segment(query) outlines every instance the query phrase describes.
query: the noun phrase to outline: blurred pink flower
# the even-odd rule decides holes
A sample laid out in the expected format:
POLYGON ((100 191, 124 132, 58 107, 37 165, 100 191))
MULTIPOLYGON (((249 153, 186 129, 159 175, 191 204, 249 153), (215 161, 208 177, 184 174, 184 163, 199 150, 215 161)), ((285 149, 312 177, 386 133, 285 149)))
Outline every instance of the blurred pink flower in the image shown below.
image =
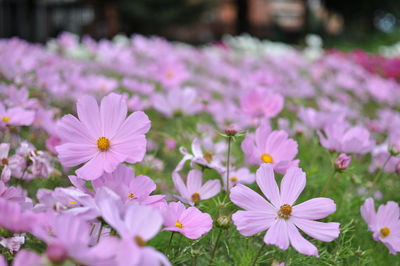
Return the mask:
POLYGON ((262 192, 271 203, 249 188, 240 184, 232 188, 230 197, 233 203, 244 209, 244 211, 237 211, 232 217, 234 223, 241 234, 245 236, 250 236, 261 232, 267 230, 264 240, 265 244, 272 244, 277 246, 281 249, 286 250, 290 244, 299 252, 306 255, 312 255, 318 257, 318 251, 316 247, 302 236, 298 229, 302 230, 311 237, 325 242, 329 242, 335 239, 339 236, 339 223, 330 222, 326 223, 315 221, 313 220, 324 218, 336 210, 336 206, 332 199, 324 198, 315 198, 294 206, 294 204, 305 187, 306 181, 305 173, 299 168, 295 167, 289 168, 283 178, 279 189, 276 182, 272 166, 264 163, 257 171, 256 176, 256 181, 262 192))
POLYGON ((192 239, 197 239, 211 230, 213 221, 211 217, 208 213, 204 213, 195 207, 190 207, 186 209, 184 205, 180 202, 172 202, 160 209, 164 219, 163 225, 166 226, 163 230, 168 231, 178 232, 182 234, 186 237, 192 239))
POLYGON ((127 106, 121 95, 112 93, 102 99, 100 109, 94 97, 86 96, 79 99, 77 103, 77 108, 79 120, 70 114, 63 117, 58 125, 58 134, 64 143, 56 148, 60 162, 67 167, 72 167, 84 163, 86 163, 76 171, 78 177, 88 180, 93 180, 101 176, 104 172, 109 173, 113 172, 119 164, 125 161, 131 163, 135 163, 141 161, 144 156, 146 148, 146 141, 145 134, 150 128, 150 122, 147 116, 142 112, 135 112, 126 118, 127 110, 127 106))
MULTIPOLYGON (((230 172, 229 183, 229 188, 231 188, 236 185, 239 184, 250 184, 254 182, 255 180, 255 176, 254 174, 250 172, 248 168, 240 168, 236 170, 232 168, 231 168, 230 172)), ((223 180, 224 184, 224 188, 226 188, 226 179, 224 176, 223 180)))
POLYGON ((0 101, 0 128, 7 126, 5 125, 22 126, 27 126, 32 124, 34 119, 35 113, 36 112, 32 111, 26 110, 20 107, 16 107, 10 108, 7 111, 4 106, 0 101))
POLYGON ((284 99, 281 95, 274 93, 268 92, 266 89, 259 87, 248 91, 243 95, 241 96, 240 100, 240 104, 243 111, 246 114, 253 117, 261 117, 270 118, 274 117, 282 110, 284 103, 284 99))
POLYGON ((353 153, 364 154, 368 152, 373 148, 375 144, 370 135, 368 130, 360 126, 351 127, 345 122, 339 122, 330 124, 325 127, 323 132, 319 131, 317 132, 319 136, 320 140, 322 146, 331 151, 341 152, 348 153, 353 153))
POLYGON ((202 185, 202 171, 195 169, 189 172, 187 176, 186 185, 184 183, 181 177, 177 172, 173 172, 173 180, 175 187, 178 191, 180 195, 179 199, 192 205, 197 204, 199 201, 211 198, 219 193, 221 189, 221 185, 219 180, 215 179, 216 180, 209 180, 202 185))
POLYGON ((257 128, 255 134, 248 134, 242 143, 241 147, 246 157, 247 162, 253 165, 259 165, 265 163, 271 164, 273 166, 274 170, 280 173, 285 173, 289 167, 298 165, 299 161, 294 159, 298 151, 297 144, 293 139, 288 138, 288 134, 284 130, 275 131, 271 131, 271 129, 268 125, 264 124, 257 128))
POLYGON ((334 163, 334 165, 336 169, 341 171, 346 170, 350 165, 352 157, 344 153, 341 153, 337 158, 334 163))
POLYGON ((13 232, 27 232, 31 230, 35 226, 37 219, 34 213, 28 210, 23 211, 21 207, 18 203, 12 201, 8 201, 0 198, 0 227, 2 227, 13 232))
POLYGON ((381 241, 389 249, 390 253, 396 255, 397 252, 400 252, 400 209, 398 204, 392 201, 387 202, 387 204, 379 206, 378 212, 375 212, 374 200, 372 198, 368 198, 360 208, 361 214, 363 218, 368 225, 368 230, 373 233, 373 237, 375 241, 381 241))

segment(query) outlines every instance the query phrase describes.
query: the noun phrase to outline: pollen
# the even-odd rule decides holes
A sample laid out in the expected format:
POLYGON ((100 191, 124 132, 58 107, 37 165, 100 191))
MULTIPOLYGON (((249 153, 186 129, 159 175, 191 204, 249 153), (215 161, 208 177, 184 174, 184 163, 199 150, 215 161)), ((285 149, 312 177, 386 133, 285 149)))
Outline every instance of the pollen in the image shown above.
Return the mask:
POLYGON ((285 204, 281 206, 279 211, 278 213, 278 217, 284 219, 288 219, 290 216, 292 212, 292 206, 288 205, 289 204, 285 204))
POLYGON ((209 152, 205 152, 203 155, 203 158, 209 163, 211 163, 213 159, 213 154, 209 152))
POLYGON ((8 116, 4 116, 2 119, 3 122, 9 122, 11 118, 8 116))
POLYGON ((129 193, 128 196, 131 200, 132 199, 136 196, 132 193, 129 193))
POLYGON ((270 154, 264 153, 263 155, 262 153, 261 160, 265 163, 272 163, 274 162, 272 156, 270 154))
POLYGON ((183 224, 181 222, 177 221, 175 224, 175 227, 183 229, 181 228, 183 228, 183 224))
POLYGON ((70 199, 69 204, 77 204, 77 201, 73 200, 71 200, 70 199))
POLYGON ((239 179, 235 176, 234 176, 229 179, 233 182, 237 182, 238 180, 239 179))
POLYGON ((390 234, 390 229, 387 227, 385 227, 381 229, 380 232, 381 237, 385 238, 386 237, 390 234))
POLYGON ((99 150, 103 151, 107 151, 108 150, 110 146, 110 142, 108 138, 104 137, 100 137, 97 141, 97 145, 99 149, 99 150))
POLYGON ((191 197, 192 201, 196 204, 200 201, 200 194, 196 192, 197 193, 193 193, 191 197))
POLYGON ((134 237, 134 241, 136 242, 138 246, 142 247, 146 245, 146 243, 144 239, 140 236, 138 236, 138 235, 134 237))

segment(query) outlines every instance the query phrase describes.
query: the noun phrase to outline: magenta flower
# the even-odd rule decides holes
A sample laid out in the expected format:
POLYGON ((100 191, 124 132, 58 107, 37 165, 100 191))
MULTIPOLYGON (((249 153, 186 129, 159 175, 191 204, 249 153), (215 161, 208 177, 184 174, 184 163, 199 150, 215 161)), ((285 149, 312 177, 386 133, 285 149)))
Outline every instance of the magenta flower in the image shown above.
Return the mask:
POLYGON ((346 170, 350 165, 352 157, 344 153, 341 153, 336 160, 335 159, 334 165, 336 169, 341 171, 346 170))
POLYGON ((271 118, 276 116, 283 108, 284 100, 282 96, 278 94, 269 92, 263 88, 258 87, 249 91, 240 98, 241 107, 244 113, 250 116, 255 117, 260 117, 271 118))
POLYGON ((257 128, 254 135, 248 134, 242 143, 241 147, 246 156, 246 161, 251 164, 255 165, 259 165, 263 163, 267 163, 272 165, 275 171, 281 173, 285 173, 288 168, 292 166, 298 166, 299 161, 294 159, 298 152, 297 143, 292 139, 288 138, 288 134, 284 130, 275 131, 271 131, 271 128, 265 124, 257 128))
POLYGON ((121 162, 136 163, 143 159, 146 149, 146 141, 145 134, 150 128, 150 122, 147 116, 142 112, 134 112, 126 118, 127 112, 127 105, 122 96, 117 94, 112 93, 103 98, 99 107, 95 99, 89 96, 85 96, 79 99, 77 103, 77 109, 79 120, 70 114, 63 117, 58 125, 58 134, 64 144, 56 147, 60 161, 65 167, 71 167, 86 163, 76 171, 78 177, 88 180, 93 180, 101 176, 104 172, 109 173, 113 172, 121 162))
POLYGON ((337 123, 330 124, 325 127, 323 133, 319 131, 317 132, 319 136, 322 146, 331 151, 341 152, 346 153, 355 153, 364 154, 370 151, 374 147, 374 142, 371 138, 370 134, 368 130, 364 128, 359 126, 351 127, 345 122, 335 122, 337 123))
POLYGON ((216 195, 220 192, 221 188, 220 181, 218 180, 208 180, 206 183, 202 184, 202 171, 195 169, 189 172, 187 178, 185 185, 181 177, 177 172, 173 172, 173 181, 176 188, 180 194, 181 200, 188 203, 192 205, 199 203, 201 199, 202 200, 208 199, 216 195))
POLYGON ((380 241, 388 248, 390 253, 396 255, 397 252, 400 252, 400 209, 398 204, 392 201, 387 202, 387 204, 380 206, 377 212, 375 212, 374 200, 372 198, 368 198, 360 208, 361 214, 363 218, 368 225, 368 230, 373 233, 373 237, 375 241, 380 241))
POLYGON ((10 108, 7 111, 4 106, 0 101, 0 127, 3 127, 7 125, 20 126, 24 126, 31 125, 33 122, 35 116, 35 112, 33 111, 26 110, 20 107, 16 107, 10 108))
POLYGON ((313 220, 324 218, 336 210, 336 206, 332 199, 324 198, 315 198, 294 206, 294 204, 306 185, 306 177, 304 172, 300 168, 294 167, 289 168, 283 178, 279 189, 275 179, 272 166, 268 164, 264 164, 257 170, 256 177, 256 181, 262 192, 270 202, 267 201, 258 194, 246 186, 239 184, 232 189, 230 197, 233 203, 244 209, 233 214, 232 218, 237 228, 242 235, 249 236, 268 230, 263 240, 267 244, 272 244, 277 246, 281 249, 286 250, 291 245, 299 252, 306 255, 318 256, 318 252, 317 248, 300 234, 299 229, 311 237, 325 242, 329 242, 335 239, 339 236, 339 223, 332 222, 326 223, 315 221, 313 220))
POLYGON ((211 217, 208 213, 204 213, 195 207, 190 207, 186 209, 184 205, 180 202, 171 202, 161 210, 164 220, 163 224, 166 226, 163 230, 169 231, 178 232, 182 234, 186 237, 192 239, 196 239, 200 238, 203 234, 207 233, 211 230, 213 221, 211 217))
POLYGON ((163 219, 159 211, 152 207, 135 204, 130 204, 123 214, 120 209, 115 207, 115 201, 105 197, 98 201, 104 220, 116 230, 122 238, 115 246, 116 248, 116 257, 117 265, 127 265, 127 261, 131 265, 170 265, 169 261, 164 255, 153 248, 146 245, 146 242, 153 238, 160 230, 163 222, 163 219))

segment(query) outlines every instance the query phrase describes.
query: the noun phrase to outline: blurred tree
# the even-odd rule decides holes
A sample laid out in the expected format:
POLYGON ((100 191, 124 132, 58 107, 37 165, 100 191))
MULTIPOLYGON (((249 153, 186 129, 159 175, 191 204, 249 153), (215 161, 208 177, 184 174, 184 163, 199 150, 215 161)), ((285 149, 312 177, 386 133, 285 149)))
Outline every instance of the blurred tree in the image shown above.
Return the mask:
POLYGON ((137 32, 147 34, 162 34, 167 28, 171 26, 192 24, 199 21, 204 13, 212 7, 216 0, 133 0, 119 0, 119 7, 122 20, 127 33, 137 32))
POLYGON ((374 20, 376 17, 376 12, 380 11, 389 12, 396 16, 399 20, 400 16, 400 0, 325 0, 325 5, 328 10, 336 12, 342 15, 344 18, 346 26, 346 30, 358 30, 362 29, 367 30, 375 30, 374 24, 374 20))

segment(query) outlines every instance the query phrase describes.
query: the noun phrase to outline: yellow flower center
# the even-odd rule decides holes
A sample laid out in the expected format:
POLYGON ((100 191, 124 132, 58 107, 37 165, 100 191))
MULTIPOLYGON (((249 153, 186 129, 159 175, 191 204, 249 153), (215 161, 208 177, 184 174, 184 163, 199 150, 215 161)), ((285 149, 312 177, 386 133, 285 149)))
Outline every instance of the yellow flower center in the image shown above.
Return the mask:
POLYGON ((203 155, 203 158, 209 163, 211 163, 213 159, 213 154, 209 152, 205 152, 203 155))
POLYGON ((270 154, 264 153, 263 155, 262 153, 261 160, 265 163, 272 163, 274 162, 272 156, 270 154))
POLYGON ((387 227, 385 227, 380 230, 381 237, 383 237, 383 238, 388 236, 390 233, 390 229, 387 227))
POLYGON ((131 200, 132 199, 136 196, 132 193, 129 193, 128 196, 131 200))
POLYGON ((181 222, 177 221, 175 224, 175 227, 179 228, 183 228, 183 224, 181 222))
POLYGON ((70 199, 69 204, 77 204, 77 201, 73 200, 71 200, 70 199))
POLYGON ((4 165, 8 165, 8 159, 6 158, 2 158, 4 159, 1 159, 2 164, 4 165))
POLYGON ((284 219, 288 219, 290 216, 292 212, 292 206, 288 205, 289 204, 285 204, 281 206, 279 211, 278 213, 278 217, 284 219))
POLYGON ((193 193, 191 197, 193 202, 197 204, 200 200, 200 194, 196 192, 197 193, 193 193))
POLYGON ((3 122, 9 122, 11 118, 8 116, 4 116, 2 119, 3 122))
POLYGON ((167 78, 171 78, 174 77, 174 73, 171 71, 167 71, 165 74, 165 75, 167 78))
POLYGON ((134 237, 134 241, 138 244, 137 245, 142 247, 146 245, 146 243, 144 239, 140 236, 138 236, 138 235, 134 237))
POLYGON ((237 182, 238 180, 239 179, 235 176, 234 176, 229 179, 233 182, 237 182))
POLYGON ((110 142, 108 138, 104 137, 100 137, 97 141, 97 145, 99 149, 99 150, 103 151, 107 151, 108 150, 110 146, 110 142))

